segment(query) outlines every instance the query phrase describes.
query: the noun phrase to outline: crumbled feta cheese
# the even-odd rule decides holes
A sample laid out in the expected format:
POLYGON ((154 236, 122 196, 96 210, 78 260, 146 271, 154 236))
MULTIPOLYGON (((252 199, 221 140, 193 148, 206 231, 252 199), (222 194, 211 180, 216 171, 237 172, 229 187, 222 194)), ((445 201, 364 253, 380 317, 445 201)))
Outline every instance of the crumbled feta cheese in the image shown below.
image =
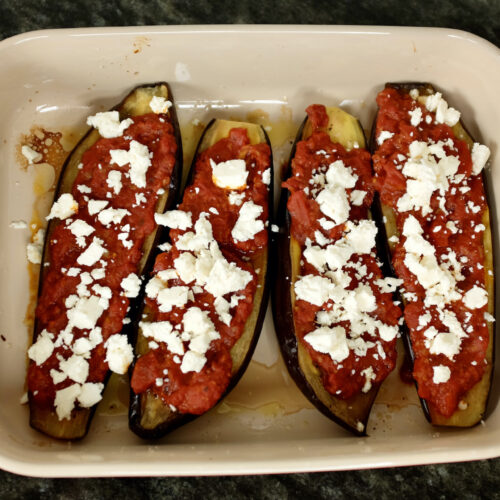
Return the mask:
POLYGON ((125 374, 129 366, 133 359, 133 351, 131 345, 129 344, 125 335, 115 334, 108 338, 104 345, 106 349, 106 356, 105 361, 109 364, 109 369, 115 373, 121 374, 125 374))
POLYGON ((447 102, 442 98, 442 94, 439 92, 435 92, 437 93, 422 98, 425 100, 425 105, 428 111, 435 112, 435 119, 437 123, 445 123, 451 127, 455 125, 459 121, 460 117, 460 112, 453 108, 449 107, 447 102))
POLYGON ((84 383, 81 387, 81 391, 77 398, 80 405, 84 408, 89 408, 93 406, 99 402, 102 398, 102 392, 104 388, 104 384, 100 383, 84 383))
POLYGON ((140 143, 134 140, 132 140, 129 147, 129 151, 123 150, 110 150, 111 159, 111 163, 115 163, 121 166, 128 164, 130 165, 130 179, 133 184, 140 188, 146 187, 146 174, 148 169, 151 164, 150 152, 147 146, 140 143))
POLYGON ((75 354, 68 358, 60 361, 59 367, 62 373, 67 377, 75 382, 80 383, 84 383, 88 377, 89 371, 89 363, 81 356, 75 354))
POLYGON ((108 204, 109 202, 105 200, 89 200, 88 205, 88 209, 89 215, 94 215, 98 213, 104 209, 108 204))
POLYGON ((228 196, 229 202, 232 205, 240 206, 243 202, 245 196, 244 192, 241 192, 231 191, 228 196))
POLYGON ((171 323, 167 321, 162 321, 158 322, 140 322, 139 325, 142 331, 142 334, 147 338, 151 338, 158 343, 166 343, 168 350, 174 354, 183 355, 184 351, 183 343, 178 333, 173 328, 171 323))
POLYGON ((488 160, 490 156, 490 149, 486 146, 478 143, 474 143, 471 153, 472 163, 472 171, 474 175, 478 175, 482 171, 488 160))
POLYGON ((321 212, 333 220, 336 225, 346 222, 348 218, 350 208, 345 189, 341 186, 337 185, 328 186, 319 193, 316 199, 320 207, 321 212))
POLYGON ((382 145, 385 141, 386 140, 392 138, 394 135, 394 133, 387 131, 381 131, 377 138, 377 141, 378 145, 382 145))
POLYGON ((98 215, 98 219, 105 227, 109 227, 111 223, 112 224, 120 224, 125 216, 132 214, 126 209, 121 209, 107 208, 100 211, 98 215))
POLYGON ((485 289, 475 285, 464 294, 463 301, 466 307, 470 309, 474 309, 482 307, 488 303, 488 295, 485 289))
POLYGON ((77 219, 68 226, 67 227, 76 238, 77 244, 82 247, 85 246, 85 237, 89 235, 96 230, 82 219, 77 219))
POLYGON ((152 111, 157 114, 162 114, 167 113, 172 104, 171 102, 160 96, 153 96, 150 101, 149 105, 152 111))
POLYGON ((373 367, 369 367, 361 371, 361 375, 365 375, 365 383, 362 389, 362 392, 365 393, 369 392, 372 387, 372 381, 376 379, 376 375, 374 372, 373 367))
POLYGON ((76 201, 70 193, 63 193, 56 202, 52 205, 50 213, 45 219, 50 220, 56 218, 63 220, 69 217, 77 212, 79 207, 76 201))
POLYGON ((327 327, 322 327, 318 328, 304 336, 304 340, 310 344, 316 351, 329 355, 334 362, 340 362, 346 359, 349 355, 349 349, 345 329, 340 326, 331 328, 327 327))
POLYGON ((27 159, 29 164, 37 163, 42 160, 43 156, 38 152, 33 149, 29 146, 27 145, 23 145, 21 149, 21 152, 23 156, 27 159))
POLYGON ((125 297, 134 298, 138 296, 140 290, 141 282, 140 278, 134 273, 130 273, 127 277, 122 280, 120 285, 124 292, 125 297))
POLYGON ((264 222, 257 218, 262 214, 263 210, 262 206, 256 204, 251 201, 247 201, 242 206, 239 212, 239 216, 232 230, 231 234, 235 241, 247 241, 254 238, 256 234, 264 229, 264 222))
POLYGON ((263 183, 269 185, 271 181, 271 171, 269 167, 268 169, 264 171, 262 175, 262 179, 263 183))
POLYGON ((173 229, 179 229, 184 230, 192 227, 191 212, 186 212, 179 210, 171 210, 163 214, 159 214, 155 213, 154 217, 157 224, 169 227, 173 229))
POLYGON ((352 204, 356 206, 361 206, 365 197, 367 193, 366 191, 358 190, 353 190, 350 195, 350 199, 352 204))
POLYGON ((436 365, 438 366, 433 366, 433 383, 435 384, 446 383, 450 378, 451 372, 450 368, 444 365, 436 365))
POLYGON ((59 421, 65 419, 70 419, 71 413, 74 407, 75 402, 77 398, 81 392, 81 388, 79 384, 73 384, 63 389, 56 391, 55 396, 54 404, 59 421))
POLYGON ((87 118, 87 125, 91 126, 97 129, 100 135, 105 138, 113 138, 122 136, 124 130, 128 128, 134 121, 130 118, 120 121, 119 111, 109 111, 107 112, 100 112, 87 118))
POLYGON ((420 107, 416 107, 416 108, 408 112, 411 118, 410 122, 412 126, 417 127, 420 123, 422 120, 422 111, 420 107))
POLYGON ((176 286, 168 288, 164 288, 160 290, 156 298, 159 305, 160 312, 170 312, 173 307, 183 307, 188 301, 189 288, 184 286, 176 286))
POLYGON ((107 184, 109 188, 113 189, 114 194, 117 195, 119 194, 122 188, 122 183, 121 179, 122 175, 120 171, 116 170, 111 170, 108 174, 106 181, 107 184))
POLYGON ((103 245, 103 241, 95 236, 92 242, 88 248, 77 258, 77 263, 80 265, 92 266, 98 261, 99 261, 106 250, 103 245))
POLYGON ((246 188, 246 182, 248 175, 245 161, 241 159, 235 159, 224 162, 216 163, 210 158, 210 164, 212 168, 212 178, 215 185, 225 189, 242 189, 246 188))
POLYGON ((93 329, 96 325, 97 320, 99 319, 103 312, 104 308, 99 297, 95 296, 88 297, 79 297, 74 306, 67 311, 67 315, 71 325, 77 328, 84 329, 93 329))
POLYGON ((36 365, 41 365, 51 356, 54 349, 54 344, 52 340, 54 338, 53 334, 44 329, 38 336, 36 340, 28 350, 28 357, 36 363, 36 365))

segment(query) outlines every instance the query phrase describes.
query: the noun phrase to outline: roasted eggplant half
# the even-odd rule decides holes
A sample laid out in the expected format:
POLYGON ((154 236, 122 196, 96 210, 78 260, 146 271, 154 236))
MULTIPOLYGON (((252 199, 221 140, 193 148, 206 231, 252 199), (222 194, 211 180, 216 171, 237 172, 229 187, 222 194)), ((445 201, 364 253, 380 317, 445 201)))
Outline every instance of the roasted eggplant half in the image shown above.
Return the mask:
MULTIPOLYGON (((157 336, 151 335, 151 325, 157 325, 166 318, 181 332, 180 316, 175 316, 180 309, 173 308, 173 316, 161 316, 157 307, 149 297, 149 284, 146 288, 147 296, 139 325, 135 352, 136 360, 131 369, 131 391, 129 417, 130 430, 144 439, 157 439, 204 413, 217 404, 238 382, 250 361, 262 327, 268 299, 268 263, 269 231, 267 219, 272 210, 272 159, 270 143, 262 127, 254 124, 216 119, 209 123, 199 141, 187 181, 179 211, 188 211, 193 217, 193 225, 189 224, 187 232, 179 231, 177 222, 170 222, 170 239, 172 247, 158 257, 155 271, 166 268, 161 259, 169 261, 168 254, 179 251, 181 239, 197 234, 204 223, 205 231, 215 238, 207 245, 220 248, 224 257, 254 275, 254 291, 246 299, 251 306, 243 316, 244 322, 235 341, 226 338, 226 334, 235 328, 235 315, 239 314, 239 305, 232 307, 224 325, 218 312, 201 301, 200 297, 214 298, 206 291, 213 290, 200 274, 194 274, 194 281, 170 281, 164 286, 189 285, 191 297, 182 307, 182 347, 177 346, 179 355, 172 357, 171 344, 166 348, 157 336), (193 333, 190 341, 185 317, 199 305, 215 324, 214 338, 222 335, 226 347, 217 344, 221 339, 214 340, 206 350, 206 365, 197 371, 185 365, 193 344, 193 333), (248 247, 235 245, 233 234, 247 203, 253 203, 256 192, 260 197, 260 203, 264 210, 260 217, 259 230, 249 241, 254 242, 248 247), (224 167, 230 169, 233 161, 239 162, 239 168, 248 173, 247 185, 234 187, 228 192, 228 184, 222 189, 216 175, 225 176, 224 167), (216 360, 221 358, 227 352, 227 372, 222 381, 216 381, 217 369, 216 360), (196 386, 200 390, 189 396, 196 386), (202 401, 208 393, 208 404, 202 401), (169 403, 174 397, 179 403, 169 403)), ((203 250, 194 250, 197 265, 201 262, 203 250)), ((185 252, 179 257, 192 259, 194 254, 185 252)), ((178 259, 173 262, 179 279, 183 272, 176 267, 178 259)), ((235 295, 226 294, 224 298, 230 300, 235 295)), ((160 276, 158 271, 150 283, 160 276)))
MULTIPOLYGON (((111 176, 93 191, 90 187, 95 172, 88 174, 87 185, 76 191, 78 181, 83 184, 82 177, 86 175, 86 164, 92 164, 95 158, 109 162, 109 150, 106 145, 106 141, 121 140, 123 146, 125 138, 108 131, 101 136, 101 128, 97 124, 86 133, 69 155, 63 166, 54 199, 59 201, 69 196, 71 201, 71 193, 83 197, 77 213, 84 218, 90 219, 89 199, 99 198, 97 191, 104 195, 106 190, 110 190, 110 195, 99 203, 108 207, 115 205, 114 196, 120 193, 122 197, 132 188, 132 198, 136 192, 136 207, 144 206, 147 197, 151 198, 149 219, 153 220, 154 213, 163 213, 175 204, 180 184, 182 164, 182 146, 172 93, 168 84, 161 82, 135 87, 112 111, 119 112, 111 126, 121 126, 125 128, 125 136, 133 127, 137 138, 144 138, 153 133, 147 128, 149 123, 155 123, 157 127, 154 137, 150 136, 150 168, 152 163, 155 170, 154 180, 157 191, 149 190, 150 175, 146 185, 146 171, 142 181, 126 183, 125 178, 133 178, 122 166, 114 165, 116 177, 111 176), (162 160, 151 160, 154 146, 151 145, 154 140, 161 142, 163 150, 154 153, 162 160), (154 102, 156 100, 156 108, 153 114, 154 102), (142 120, 138 126, 135 120, 142 120), (141 185, 142 189, 137 188, 136 184, 141 185)), ((62 258, 60 254, 78 254, 90 240, 85 240, 85 234, 95 233, 96 229, 78 219, 80 226, 84 231, 76 241, 68 241, 72 237, 67 230, 65 249, 61 250, 54 239, 54 234, 61 234, 61 227, 68 224, 72 219, 58 213, 48 224, 41 265, 38 295, 38 303, 34 327, 33 344, 35 344, 44 330, 48 328, 48 320, 45 316, 46 311, 51 310, 52 317, 65 316, 64 302, 60 304, 62 295, 72 289, 77 284, 65 281, 70 274, 67 268, 55 269, 53 260, 62 258)), ((60 399, 61 406, 71 404, 72 410, 67 410, 63 419, 57 414, 55 405, 38 399, 50 384, 58 385, 57 377, 64 378, 60 373, 51 380, 38 369, 37 363, 32 360, 28 372, 30 424, 33 428, 51 437, 70 440, 80 439, 86 435, 97 405, 86 400, 86 407, 80 405, 76 392, 60 399)), ((99 335, 105 332, 110 322, 114 322, 114 333, 121 333, 125 336, 130 335, 130 326, 137 322, 138 305, 142 303, 142 292, 139 285, 139 277, 148 273, 154 261, 156 247, 162 236, 163 228, 149 224, 149 229, 142 234, 138 243, 131 240, 128 246, 117 247, 117 253, 121 253, 125 267, 135 274, 137 278, 135 285, 137 297, 127 294, 130 299, 122 299, 128 306, 128 323, 123 320, 127 310, 115 312, 115 318, 104 306, 101 316, 97 318, 99 326, 99 335), (130 266, 129 258, 133 259, 134 265, 130 266), (129 257, 129 253, 133 253, 136 257, 129 257)), ((73 357, 80 366, 92 382, 94 388, 101 386, 102 392, 111 372, 101 366, 95 366, 94 356, 97 351, 102 363, 105 350, 102 335, 100 341, 94 339, 93 350, 82 353, 82 359, 73 357)), ((87 274, 88 282, 83 284, 84 288, 99 283, 97 290, 109 292, 109 278, 92 274, 92 266, 84 266, 94 260, 91 256, 82 266, 75 267, 73 276, 87 274)), ((128 209, 123 212, 109 212, 108 215, 118 214, 118 219, 123 213, 127 217, 138 217, 137 226, 144 224, 145 216, 137 214, 130 203, 128 209)), ((67 363, 67 379, 78 380, 83 383, 82 372, 77 375, 67 363)), ((81 347, 88 346, 88 339, 83 331, 76 331, 81 347)), ((72 334, 58 345, 63 345, 64 349, 74 349, 72 334)), ((111 231, 116 221, 100 219, 105 231, 111 231)), ((56 364, 64 358, 59 354, 59 361, 54 361, 50 355, 47 361, 53 364, 51 371, 58 372, 56 364)), ((56 354, 58 342, 56 337, 52 334, 52 355, 56 354)), ((88 295, 95 294, 87 290, 82 290, 82 294, 88 295)), ((105 250, 103 259, 108 259, 110 253, 105 250)), ((104 164, 99 164, 98 168, 104 172, 104 164)), ((98 399, 95 394, 89 400, 98 399)), ((103 117, 104 123, 111 118, 103 117)), ((83 329, 84 321, 78 326, 83 329)), ((139 143, 139 147, 147 147, 139 143)), ((42 359, 46 356, 42 353, 42 359)))
MULTIPOLYGON (((354 390, 353 394, 342 397, 340 392, 325 389, 325 371, 330 370, 330 366, 320 360, 315 362, 305 343, 305 337, 300 337, 301 321, 298 316, 296 286, 303 270, 303 263, 307 261, 305 254, 307 243, 300 242, 294 237, 293 218, 287 207, 291 196, 288 184, 292 177, 302 175, 293 171, 293 162, 297 155, 297 146, 302 143, 302 147, 311 136, 313 129, 310 112, 299 130, 291 154, 288 169, 284 175, 285 185, 282 190, 279 205, 277 222, 280 230, 274 234, 273 252, 274 285, 272 291, 272 301, 274 321, 281 351, 289 372, 296 384, 313 405, 329 418, 338 424, 359 436, 366 435, 366 427, 370 412, 382 380, 368 384, 362 389, 354 390)), ((358 120, 341 109, 327 107, 320 131, 329 135, 327 143, 342 146, 344 151, 350 152, 358 148, 365 148, 365 138, 363 130, 358 120)), ((388 371, 392 370, 395 362, 395 338, 398 334, 397 319, 400 314, 399 310, 392 302, 392 296, 387 293, 385 299, 389 304, 394 317, 391 342, 387 346, 388 371)), ((367 174, 366 178, 371 184, 371 164, 369 154, 365 151, 364 163, 367 174)), ((338 172, 348 176, 353 173, 348 166, 338 172)), ((363 218, 371 219, 368 200, 368 207, 364 209, 363 218)), ((321 173, 321 168, 315 168, 312 172, 313 176, 321 173)), ((314 208, 319 202, 317 198, 308 205, 314 208)), ((311 180, 307 193, 312 192, 314 185, 311 180)), ((342 363, 335 360, 335 366, 342 370, 342 363)), ((331 306, 324 304, 320 307, 325 311, 331 306)), ((327 154, 320 147, 316 154, 327 154)), ((326 164, 333 162, 334 157, 330 160, 325 159, 326 164)), ((325 217, 319 211, 317 217, 325 217)), ((315 124, 314 129, 319 130, 315 124)))
MULTIPOLYGON (((435 426, 471 427, 484 419, 490 390, 494 363, 495 330, 494 323, 494 265, 490 217, 485 186, 486 178, 482 169, 489 155, 487 148, 476 143, 453 108, 449 108, 444 100, 431 84, 430 83, 387 83, 384 92, 395 92, 391 97, 391 106, 396 106, 393 97, 403 96, 407 99, 411 98, 420 104, 421 111, 410 110, 414 126, 424 123, 435 127, 439 134, 447 134, 446 128, 443 122, 451 128, 453 138, 462 142, 451 149, 451 155, 459 157, 461 162, 472 163, 472 168, 468 167, 469 175, 462 175, 465 180, 449 176, 451 185, 457 185, 446 192, 438 207, 432 197, 432 209, 426 219, 421 222, 426 239, 430 239, 429 227, 433 234, 441 234, 444 227, 449 234, 446 244, 460 262, 467 265, 456 265, 454 269, 463 268, 457 279, 457 283, 469 283, 468 254, 463 251, 466 246, 473 249, 468 253, 477 255, 477 266, 480 270, 477 279, 484 301, 481 305, 473 301, 465 302, 467 285, 461 285, 460 292, 464 298, 456 297, 455 303, 463 301, 471 310, 456 316, 463 319, 460 327, 467 337, 479 337, 474 342, 480 342, 474 347, 460 345, 460 349, 450 352, 444 357, 446 349, 441 350, 433 344, 426 345, 433 357, 423 349, 421 335, 419 341, 416 333, 412 333, 410 326, 416 331, 415 324, 409 325, 407 320, 415 317, 414 306, 415 296, 401 292, 401 300, 404 305, 407 324, 403 327, 405 347, 413 365, 413 374, 418 394, 422 395, 424 387, 432 384, 444 386, 440 393, 435 392, 426 398, 420 397, 421 404, 426 418, 435 426), (470 201, 450 199, 462 193, 464 197, 473 192, 479 193, 482 205, 479 220, 475 221, 476 208, 473 201, 461 216, 466 221, 461 225, 452 221, 458 212, 457 207, 470 201), (461 377, 469 377, 476 380, 470 388, 460 391, 458 400, 445 406, 443 402, 448 397, 446 383, 454 384, 453 377, 458 377, 456 384, 460 384, 461 377), (441 371, 427 372, 419 381, 415 371, 420 362, 419 371, 424 369, 422 363, 430 362, 431 357, 434 363, 442 359, 441 371), (467 372, 467 364, 475 367, 480 364, 484 366, 483 375, 467 372), (480 361, 475 361, 472 351, 478 349, 485 357, 480 361), (473 316, 478 307, 482 315, 484 309, 484 319, 473 316), (473 225, 472 232, 465 234, 463 227, 473 225), (429 96, 436 100, 435 104, 426 105, 429 96), (447 367, 450 355, 452 360, 451 370, 447 367), (481 164, 476 172, 474 162, 481 164), (415 342, 420 343, 418 355, 415 342), (455 358, 460 365, 454 369, 455 358), (466 321, 473 315, 472 324, 466 321), (484 332, 488 334, 488 339, 483 339, 484 332), (465 156, 462 149, 468 151, 465 156), (477 175, 480 169, 482 175, 477 175), (477 327, 471 326, 476 322, 477 327), (467 157, 472 157, 472 162, 467 157)), ((381 114, 379 109, 372 128, 370 143, 381 199, 380 206, 376 208, 380 213, 380 220, 384 221, 380 230, 386 233, 387 262, 394 276, 404 278, 403 273, 408 279, 408 273, 397 260, 403 251, 400 242, 405 236, 403 223, 405 215, 404 211, 397 210, 387 191, 400 194, 401 186, 389 180, 389 175, 385 172, 381 175, 383 160, 389 156, 389 150, 382 150, 385 140, 380 140, 380 128, 384 126, 379 121, 381 114)), ((406 174, 410 171, 402 164, 398 168, 409 180, 419 182, 418 176, 406 174)), ((450 136, 434 135, 430 143, 435 147, 450 136)), ((406 158, 400 157, 405 163, 408 152, 400 151, 406 158)), ((390 120, 398 120, 392 112, 390 120)), ((417 205, 414 205, 411 213, 414 214, 417 205)), ((443 240, 436 246, 444 245, 443 240)), ((421 136, 417 140, 426 141, 421 136)), ((385 139, 393 139, 387 135, 385 139)), ((450 390, 455 390, 452 384, 450 390)), ((406 280, 402 285, 406 287, 406 280)))

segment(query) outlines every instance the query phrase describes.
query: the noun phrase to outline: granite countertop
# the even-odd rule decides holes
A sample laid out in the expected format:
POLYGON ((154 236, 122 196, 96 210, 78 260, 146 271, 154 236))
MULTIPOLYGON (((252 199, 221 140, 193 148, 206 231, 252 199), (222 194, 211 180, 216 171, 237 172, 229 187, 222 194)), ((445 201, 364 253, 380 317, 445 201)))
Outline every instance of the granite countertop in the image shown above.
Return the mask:
MULTIPOLYGON (((233 23, 290 24, 355 24, 433 26, 463 29, 484 37, 498 46, 500 42, 500 1, 450 0, 429 2, 425 8, 423 4, 414 0, 404 2, 396 0, 329 1, 267 0, 211 2, 200 0, 154 0, 147 2, 132 0, 61 0, 57 2, 46 0, 0 0, 0 39, 30 30, 52 28, 103 26, 172 24, 229 24, 233 23)), ((435 498, 500 498, 500 458, 475 462, 361 471, 259 476, 196 478, 39 479, 22 477, 0 470, 0 498, 37 498, 70 499, 113 498, 119 495, 129 498, 195 497, 214 498, 378 498, 408 497, 435 498)))

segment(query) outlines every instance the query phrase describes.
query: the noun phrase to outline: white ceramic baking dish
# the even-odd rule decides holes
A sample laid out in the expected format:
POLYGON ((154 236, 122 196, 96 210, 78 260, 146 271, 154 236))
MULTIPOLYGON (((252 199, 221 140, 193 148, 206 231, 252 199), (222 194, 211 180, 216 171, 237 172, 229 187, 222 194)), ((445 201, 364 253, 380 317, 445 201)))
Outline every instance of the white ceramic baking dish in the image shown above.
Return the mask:
MULTIPOLYGON (((20 474, 48 476, 212 475, 331 470, 394 466, 486 458, 500 455, 499 380, 495 380, 487 422, 470 430, 432 429, 422 414, 413 387, 404 385, 395 372, 384 385, 373 409, 366 438, 353 437, 313 409, 290 380, 279 355, 269 313, 254 359, 237 388, 216 409, 158 442, 143 442, 128 430, 124 381, 110 385, 86 439, 72 444, 50 440, 29 428, 27 407, 18 404, 24 389, 27 344, 31 333, 24 321, 29 298, 28 273, 25 252, 29 232, 8 227, 11 220, 30 220, 35 198, 33 187, 35 169, 21 170, 17 151, 22 137, 34 124, 52 130, 81 132, 86 116, 117 103, 128 90, 138 84, 163 80, 170 82, 179 108, 179 118, 188 141, 196 135, 191 125, 194 117, 206 123, 211 117, 258 118, 267 123, 275 149, 275 169, 288 154, 290 143, 307 105, 314 102, 340 106, 359 116, 368 131, 375 112, 375 96, 386 81, 428 81, 445 90, 451 104, 460 109, 472 134, 490 147, 493 155, 490 174, 493 213, 499 213, 500 165, 498 150, 500 55, 498 48, 471 34, 445 29, 327 26, 190 26, 179 27, 78 29, 27 33, 0 42, 0 108, 3 114, 0 123, 0 403, 0 467, 20 474)), ((493 230, 498 234, 497 217, 493 219, 493 230)))

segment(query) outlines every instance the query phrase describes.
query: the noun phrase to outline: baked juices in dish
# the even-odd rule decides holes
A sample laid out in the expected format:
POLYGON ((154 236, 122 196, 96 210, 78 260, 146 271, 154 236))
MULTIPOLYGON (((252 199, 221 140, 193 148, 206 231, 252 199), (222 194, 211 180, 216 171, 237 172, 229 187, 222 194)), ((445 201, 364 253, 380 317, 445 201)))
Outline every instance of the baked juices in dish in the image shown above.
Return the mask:
POLYGON ((492 244, 489 213, 483 181, 483 170, 490 153, 486 146, 474 142, 460 121, 460 114, 430 84, 404 84, 387 84, 377 97, 379 109, 372 135, 373 162, 395 274, 401 279, 405 321, 409 331, 408 345, 413 362, 413 374, 426 416, 433 424, 464 427, 472 426, 483 419, 491 381, 494 340, 494 285, 492 244))
POLYGON ((298 134, 283 189, 280 203, 275 263, 277 275, 273 296, 273 313, 281 349, 290 373, 301 390, 317 408, 330 418, 359 435, 364 435, 370 411, 379 386, 395 366, 398 322, 402 312, 392 300, 396 279, 384 278, 376 252, 377 229, 370 212, 374 191, 370 154, 365 148, 364 134, 358 120, 340 109, 313 105, 307 108, 307 118, 298 134))
POLYGON ((136 87, 114 110, 89 117, 87 123, 93 127, 70 154, 63 168, 52 208, 48 217, 49 222, 43 255, 33 344, 29 349, 28 390, 30 410, 30 424, 36 429, 55 438, 76 439, 85 435, 110 372, 125 374, 133 358, 126 331, 136 318, 143 274, 152 266, 153 251, 158 243, 160 228, 153 217, 173 205, 179 180, 182 154, 176 116, 169 87, 164 83, 136 87))
POLYGON ((272 165, 271 150, 264 130, 258 125, 216 119, 208 125, 199 143, 182 202, 177 209, 157 217, 157 221, 170 229, 170 242, 162 245, 163 252, 157 257, 151 279, 147 282, 145 302, 135 351, 137 357, 131 378, 130 429, 143 438, 157 438, 212 408, 238 381, 248 364, 259 335, 267 303, 268 223, 272 194, 272 165))

